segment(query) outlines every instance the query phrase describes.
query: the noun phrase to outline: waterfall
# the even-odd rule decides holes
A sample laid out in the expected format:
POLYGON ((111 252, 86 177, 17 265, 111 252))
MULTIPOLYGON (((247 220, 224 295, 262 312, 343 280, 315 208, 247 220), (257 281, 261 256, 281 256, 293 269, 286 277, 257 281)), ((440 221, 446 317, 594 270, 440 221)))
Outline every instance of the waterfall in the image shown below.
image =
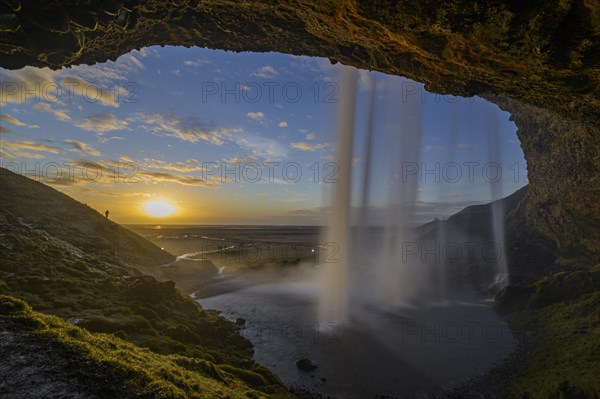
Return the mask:
MULTIPOLYGON (((501 288, 508 284, 509 275, 505 241, 505 217, 503 201, 500 201, 502 194, 502 170, 500 167, 500 176, 488 176, 490 187, 492 204, 491 205, 491 215, 492 235, 495 246, 497 249, 496 264, 497 268, 495 282, 493 282, 501 288)), ((500 131, 496 113, 494 113, 487 119, 491 122, 489 127, 490 137, 488 144, 489 159, 500 166, 502 158, 500 140, 500 131)))
POLYGON ((350 249, 350 227, 351 187, 356 91, 356 69, 351 67, 344 67, 342 71, 341 82, 343 96, 340 102, 336 145, 334 153, 338 168, 338 181, 334 183, 331 198, 330 221, 327 236, 327 247, 333 250, 325 264, 319 315, 320 321, 343 321, 347 319, 349 287, 350 249))
MULTIPOLYGON (((378 101, 377 93, 378 85, 373 76, 368 76, 366 88, 368 94, 362 102, 365 114, 361 114, 357 102, 357 76, 355 68, 342 67, 339 91, 342 95, 338 107, 337 136, 334 153, 338 169, 338 182, 331 185, 330 219, 326 235, 328 252, 325 262, 321 265, 322 285, 319 307, 320 322, 346 322, 359 317, 366 308, 391 309, 418 304, 427 301, 445 301, 449 294, 449 273, 442 255, 445 243, 473 237, 458 237, 445 220, 436 220, 433 225, 434 236, 425 240, 417 228, 417 202, 423 179, 420 173, 423 129, 423 97, 414 90, 419 84, 402 79, 389 77, 382 80, 383 101, 378 101), (362 174, 353 173, 353 156, 355 152, 362 155, 362 174), (356 135, 355 121, 364 115, 364 140, 356 135), (379 107, 383 112, 377 114, 379 107)), ((501 256, 497 258, 497 282, 504 285, 508 276, 504 240, 504 212, 501 201, 492 206, 491 234, 501 256)), ((459 123, 457 112, 451 112, 451 121, 446 134, 451 137, 446 162, 456 162, 454 151, 459 147, 459 123)), ((500 131, 495 113, 491 121, 488 159, 500 162, 500 131)), ((440 201, 448 200, 456 190, 440 185, 436 193, 440 201)), ((502 192, 501 181, 490 183, 492 200, 498 200, 502 192)))
POLYGON ((388 99, 386 114, 388 119, 386 126, 387 155, 386 160, 390 167, 387 177, 388 189, 388 198, 383 210, 385 214, 382 257, 377 265, 380 269, 375 286, 379 296, 380 306, 395 306, 418 296, 421 284, 426 278, 420 265, 420 256, 406 256, 415 243, 410 229, 414 224, 414 208, 420 180, 418 174, 410 173, 413 168, 418 168, 419 162, 421 138, 422 104, 419 96, 403 96, 407 88, 402 86, 404 81, 393 80, 387 84, 386 98, 388 99))

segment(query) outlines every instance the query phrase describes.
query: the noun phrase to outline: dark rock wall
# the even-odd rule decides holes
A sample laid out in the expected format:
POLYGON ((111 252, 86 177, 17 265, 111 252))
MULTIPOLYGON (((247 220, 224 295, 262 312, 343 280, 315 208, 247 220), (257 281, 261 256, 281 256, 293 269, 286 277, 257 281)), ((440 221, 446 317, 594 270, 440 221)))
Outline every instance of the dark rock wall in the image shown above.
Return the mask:
POLYGON ((491 98, 495 102, 511 113, 518 128, 517 133, 528 164, 528 178, 530 182, 525 220, 526 225, 555 242, 558 247, 559 261, 568 266, 591 266, 599 262, 600 246, 600 129, 538 107, 527 105, 519 101, 491 98))
POLYGON ((513 113, 528 165, 531 186, 527 217, 532 226, 556 243, 563 256, 572 257, 575 252, 592 263, 600 261, 600 243, 597 223, 600 217, 599 193, 600 65, 600 3, 596 0, 450 0, 441 2, 433 0, 271 0, 235 1, 195 0, 146 1, 82 0, 33 2, 2 0, 0 4, 0 66, 16 69, 27 65, 57 67, 75 64, 90 64, 116 58, 125 52, 148 45, 202 46, 238 51, 270 51, 326 57, 349 65, 403 76, 425 83, 429 91, 466 96, 483 95, 513 113))

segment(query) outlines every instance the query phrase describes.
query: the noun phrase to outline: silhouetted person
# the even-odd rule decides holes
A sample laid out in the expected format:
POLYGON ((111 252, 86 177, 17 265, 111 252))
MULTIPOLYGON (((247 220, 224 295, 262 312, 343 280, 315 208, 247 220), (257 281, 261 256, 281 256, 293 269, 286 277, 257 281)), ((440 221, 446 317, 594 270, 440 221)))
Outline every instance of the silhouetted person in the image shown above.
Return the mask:
POLYGON ((107 209, 105 212, 105 216, 108 220, 109 215, 109 211, 107 209))

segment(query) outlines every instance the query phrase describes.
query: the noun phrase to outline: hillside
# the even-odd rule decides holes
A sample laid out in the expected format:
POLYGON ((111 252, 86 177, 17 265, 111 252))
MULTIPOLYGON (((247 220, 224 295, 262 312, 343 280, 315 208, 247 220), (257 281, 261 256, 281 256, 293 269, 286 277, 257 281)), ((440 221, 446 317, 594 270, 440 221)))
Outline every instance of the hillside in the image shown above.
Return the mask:
POLYGON ((94 254, 101 260, 126 264, 138 268, 146 273, 153 274, 157 271, 158 266, 173 261, 174 257, 138 235, 105 217, 93 209, 46 185, 0 167, 0 201, 1 207, 0 212, 4 215, 11 215, 18 219, 21 224, 51 233, 53 237, 64 241, 90 254, 94 254))
MULTIPOLYGON (((175 355, 161 355, 136 346, 110 334, 94 334, 70 324, 59 318, 33 311, 26 303, 14 298, 0 295, 0 349, 4 358, 0 365, 0 395, 4 398, 44 399, 53 398, 162 398, 166 399, 207 398, 252 398, 265 397, 265 393, 252 389, 249 385, 261 386, 270 383, 278 384, 278 380, 271 375, 271 381, 267 382, 263 376, 252 371, 240 370, 225 364, 217 364, 201 359, 175 355)), ((278 398, 292 397, 281 389, 277 394, 278 398)))
POLYGON ((480 287, 492 279, 496 265, 495 260, 485 256, 484 249, 488 245, 497 241, 493 234, 492 217, 492 207, 500 205, 503 212, 502 217, 504 224, 505 254, 512 282, 545 275, 555 270, 556 249, 553 243, 537 234, 527 220, 525 210, 527 206, 527 192, 530 187, 526 186, 504 198, 487 204, 469 206, 445 220, 435 220, 417 228, 418 237, 429 245, 439 241, 442 247, 450 248, 457 243, 463 251, 457 262, 449 262, 447 265, 458 279, 480 287), (466 256, 470 245, 475 256, 466 256))
POLYGON ((167 268, 159 266, 172 263, 175 257, 132 231, 107 218, 95 210, 52 188, 41 183, 0 167, 0 215, 16 221, 18 225, 38 231, 42 231, 102 261, 125 266, 131 266, 162 281, 169 280, 175 281, 181 290, 190 291, 205 283, 206 279, 217 273, 217 268, 209 261, 183 267, 176 265, 167 268))
MULTIPOLYGON (((600 332, 596 327, 600 321, 600 264, 590 269, 557 261, 557 252, 553 243, 534 232, 526 212, 528 186, 496 202, 468 207, 445 220, 436 220, 417 228, 417 235, 427 243, 429 249, 436 242, 474 245, 494 241, 492 230, 492 207, 501 203, 505 225, 505 247, 511 283, 495 296, 494 308, 505 316, 519 343, 518 350, 497 367, 457 388, 451 390, 442 398, 455 399, 459 398, 472 399, 485 397, 530 398, 597 398, 600 394, 600 385, 597 378, 600 362, 597 349, 600 344, 600 332)), ((445 263, 455 283, 472 285, 489 292, 486 286, 495 277, 495 260, 488 261, 479 253, 472 259, 460 258, 458 262, 445 263)))
MULTIPOLYGON (((172 281, 162 281, 142 273, 162 271, 159 265, 173 257, 134 233, 106 219, 93 210, 63 194, 34 181, 3 170, 0 186, 0 293, 26 301, 34 311, 61 317, 44 320, 39 329, 46 331, 46 325, 53 325, 50 329, 55 340, 64 341, 68 331, 89 331, 75 333, 79 343, 69 348, 84 362, 98 360, 99 353, 113 348, 113 360, 100 357, 102 365, 108 362, 110 375, 115 372, 110 367, 116 367, 123 378, 133 378, 126 362, 127 356, 141 356, 156 368, 155 373, 161 372, 162 363, 168 364, 171 360, 159 359, 157 355, 179 355, 177 364, 188 364, 186 373, 197 373, 209 379, 222 376, 226 384, 250 390, 257 389, 264 395, 286 392, 276 376, 252 360, 252 348, 249 341, 240 336, 236 326, 212 311, 205 311, 194 301, 179 292, 172 281), (116 256, 106 256, 113 239, 130 244, 120 246, 116 256), (98 349, 98 341, 109 348, 98 349), (124 341, 131 343, 118 351, 124 341), (109 344, 106 337, 97 333, 110 334, 109 344), (78 326, 71 330, 68 325, 78 326)), ((0 334, 4 336, 16 328, 11 321, 0 324, 0 334)), ((127 396, 158 397, 178 397, 169 395, 138 393, 127 396)), ((18 364, 10 364, 3 371, 8 371, 7 382, 11 371, 19 368, 18 364)), ((57 367, 55 378, 67 373, 69 369, 57 367)), ((183 397, 214 397, 210 395, 190 395, 188 391, 183 397)), ((65 396, 48 394, 37 397, 60 398, 65 396)), ((0 383, 0 397, 6 387, 6 383, 0 383)), ((171 381, 183 372, 175 370, 171 381)), ((30 334, 17 329, 19 337, 30 334)), ((191 376, 199 382, 207 381, 191 376)))

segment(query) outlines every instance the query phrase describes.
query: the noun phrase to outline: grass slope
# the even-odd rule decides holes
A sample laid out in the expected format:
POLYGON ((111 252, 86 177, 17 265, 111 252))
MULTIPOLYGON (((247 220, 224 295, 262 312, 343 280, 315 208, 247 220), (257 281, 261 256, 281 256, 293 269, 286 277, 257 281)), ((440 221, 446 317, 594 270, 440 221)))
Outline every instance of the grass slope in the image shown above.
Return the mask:
MULTIPOLYGON (((153 257, 153 263, 141 270, 157 270, 155 265, 173 257, 134 233, 107 220, 96 212, 62 194, 29 179, 8 172, 1 173, 0 244, 0 293, 22 299, 29 303, 35 311, 57 316, 92 333, 110 334, 115 339, 123 339, 137 346, 141 353, 151 352, 157 355, 179 355, 178 363, 202 364, 236 376, 249 389, 256 389, 265 394, 286 394, 284 387, 275 375, 253 361, 251 343, 240 335, 235 325, 221 317, 216 312, 203 310, 196 302, 179 292, 173 281, 160 281, 152 276, 144 275, 135 265, 153 257), (140 245, 121 248, 117 256, 105 256, 105 252, 96 250, 112 237, 113 232, 123 241, 129 240, 140 245)), ((60 330, 64 325, 54 321, 50 324, 60 330)), ((100 336, 83 334, 84 339, 100 336)), ((219 373, 212 377, 221 378, 219 373)))
MULTIPOLYGON (((12 336, 13 345, 3 349, 8 358, 23 345, 28 348, 37 347, 42 353, 39 361, 30 363, 28 371, 42 372, 52 368, 51 362, 67 362, 70 370, 76 371, 78 380, 85 380, 88 386, 77 386, 82 395, 90 394, 94 397, 129 398, 139 397, 148 398, 257 398, 268 397, 265 393, 249 388, 249 385, 266 385, 265 378, 258 373, 246 370, 240 371, 226 365, 216 365, 205 360, 176 355, 161 355, 134 345, 110 334, 92 333, 66 322, 60 318, 33 311, 28 304, 18 299, 7 296, 0 296, 0 330, 4 336, 12 336)), ((11 394, 11 379, 21 379, 20 370, 9 370, 1 368, 5 381, 0 393, 11 394)), ((45 390, 52 392, 52 387, 70 378, 66 372, 55 376, 54 383, 46 382, 45 390)), ((20 394, 38 395, 35 386, 28 386, 20 394)), ((276 397, 292 397, 281 390, 276 397)), ((67 385, 69 392, 62 393, 72 395, 71 387, 67 385)))
POLYGON ((566 399, 600 398, 600 325, 600 264, 590 271, 575 271, 554 273, 535 281, 521 284, 510 292, 499 295, 495 304, 498 310, 509 312, 512 326, 524 335, 527 341, 533 343, 522 374, 510 385, 508 395, 515 398, 566 399))
POLYGON ((1 212, 19 218, 21 222, 47 232, 53 236, 105 261, 130 265, 138 268, 147 274, 156 275, 158 266, 173 261, 174 257, 131 231, 108 219, 93 209, 52 188, 34 180, 0 167, 0 194, 1 212))

